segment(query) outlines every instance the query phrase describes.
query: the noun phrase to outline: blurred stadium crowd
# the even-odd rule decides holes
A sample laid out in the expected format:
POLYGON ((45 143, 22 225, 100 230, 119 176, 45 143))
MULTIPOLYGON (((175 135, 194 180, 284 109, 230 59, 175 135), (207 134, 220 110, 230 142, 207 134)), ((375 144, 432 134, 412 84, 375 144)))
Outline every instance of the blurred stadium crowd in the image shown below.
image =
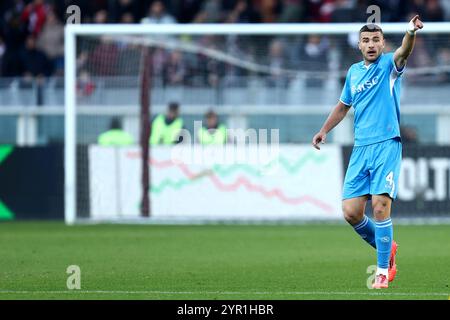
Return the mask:
MULTIPOLYGON (((387 0, 381 1, 353 0, 148 0, 81 0, 77 1, 37 0, 2 0, 0 4, 0 77, 42 78, 52 76, 61 76, 64 71, 64 24, 67 6, 75 4, 81 8, 81 23, 244 23, 297 22, 363 22, 367 20, 366 8, 375 3, 381 8, 383 22, 405 22, 414 14, 419 13, 424 21, 450 21, 450 0, 387 0)), ((223 51, 236 56, 245 56, 248 60, 277 68, 323 71, 328 70, 330 63, 329 50, 333 43, 329 37, 311 35, 295 43, 277 38, 264 41, 264 48, 254 43, 244 44, 212 37, 202 37, 195 41, 203 46, 223 51)), ((246 71, 214 61, 207 61, 199 55, 185 54, 179 51, 158 50, 154 56, 154 72, 159 72, 162 84, 171 85, 206 85, 216 85, 220 79, 239 79, 246 71)), ((79 61, 79 74, 84 77, 135 74, 130 62, 133 58, 140 59, 136 49, 99 41, 78 53, 79 61), (121 69, 121 60, 125 59, 128 63, 121 69), (106 57, 109 62, 107 68, 103 62, 106 57), (91 74, 87 74, 87 65, 91 74)), ((450 48, 446 46, 435 48, 418 39, 416 51, 409 65, 414 67, 439 65, 443 63, 450 64, 450 48)), ((350 40, 344 41, 342 56, 347 60, 340 61, 345 68, 358 58, 359 53, 350 40)), ((267 79, 269 85, 287 85, 287 78, 273 75, 267 79)))

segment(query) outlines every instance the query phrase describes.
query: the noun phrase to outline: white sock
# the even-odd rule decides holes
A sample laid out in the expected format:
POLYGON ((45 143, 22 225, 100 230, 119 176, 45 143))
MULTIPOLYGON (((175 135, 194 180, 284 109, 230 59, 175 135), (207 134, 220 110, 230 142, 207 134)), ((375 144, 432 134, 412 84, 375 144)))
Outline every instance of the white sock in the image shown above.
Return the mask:
POLYGON ((376 275, 378 275, 382 274, 386 276, 387 278, 388 276, 388 268, 383 268, 377 267, 377 270, 376 275))

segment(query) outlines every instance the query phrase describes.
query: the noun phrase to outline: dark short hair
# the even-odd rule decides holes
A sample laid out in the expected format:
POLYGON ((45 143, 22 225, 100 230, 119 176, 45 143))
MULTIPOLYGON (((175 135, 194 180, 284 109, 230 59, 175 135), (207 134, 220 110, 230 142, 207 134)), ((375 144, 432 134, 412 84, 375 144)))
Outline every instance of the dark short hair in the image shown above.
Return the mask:
POLYGON ((117 117, 113 117, 111 120, 110 125, 110 129, 121 129, 122 127, 120 119, 117 117))
POLYGON ((378 25, 374 24, 366 24, 360 29, 359 34, 360 36, 362 32, 380 32, 383 36, 384 38, 384 34, 382 30, 378 25))
POLYGON ((205 113, 205 118, 208 118, 206 119, 210 118, 217 117, 217 114, 212 110, 208 110, 206 114, 205 113))
POLYGON ((170 102, 168 107, 169 111, 174 112, 178 112, 179 108, 179 104, 176 102, 170 102))

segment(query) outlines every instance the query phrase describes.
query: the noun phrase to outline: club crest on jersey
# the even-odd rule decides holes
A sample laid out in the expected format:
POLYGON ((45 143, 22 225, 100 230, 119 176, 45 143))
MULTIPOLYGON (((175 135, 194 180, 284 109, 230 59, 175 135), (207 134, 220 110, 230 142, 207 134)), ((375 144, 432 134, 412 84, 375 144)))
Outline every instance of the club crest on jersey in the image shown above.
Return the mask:
POLYGON ((371 88, 376 85, 378 84, 378 76, 376 76, 371 79, 365 81, 357 85, 353 85, 351 88, 352 94, 359 93, 371 88))

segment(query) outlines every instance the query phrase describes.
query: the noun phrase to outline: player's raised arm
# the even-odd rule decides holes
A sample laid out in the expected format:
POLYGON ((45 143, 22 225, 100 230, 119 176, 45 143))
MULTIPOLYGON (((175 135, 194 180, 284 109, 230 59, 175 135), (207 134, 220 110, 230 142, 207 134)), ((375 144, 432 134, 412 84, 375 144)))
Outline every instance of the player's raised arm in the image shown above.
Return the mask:
POLYGON ((330 114, 322 127, 318 133, 313 137, 312 144, 316 149, 320 150, 319 143, 325 143, 327 133, 332 130, 335 126, 341 122, 346 115, 350 107, 339 101, 338 103, 330 114))
POLYGON ((409 23, 406 34, 403 39, 402 44, 394 53, 394 59, 397 69, 401 69, 405 66, 406 62, 414 47, 415 41, 415 35, 416 31, 423 28, 423 24, 418 15, 415 15, 409 23))

